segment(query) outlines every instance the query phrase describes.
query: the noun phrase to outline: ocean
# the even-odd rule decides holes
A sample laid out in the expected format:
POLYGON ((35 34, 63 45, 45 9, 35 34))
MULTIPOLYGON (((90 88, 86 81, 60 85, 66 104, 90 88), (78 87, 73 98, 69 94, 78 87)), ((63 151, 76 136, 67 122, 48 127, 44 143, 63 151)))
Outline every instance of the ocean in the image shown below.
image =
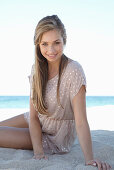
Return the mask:
MULTIPOLYGON (((11 108, 20 109, 28 109, 29 107, 29 96, 0 96, 0 109, 13 109, 11 108)), ((86 103, 87 107, 103 106, 108 105, 114 105, 114 96, 86 96, 86 103)))

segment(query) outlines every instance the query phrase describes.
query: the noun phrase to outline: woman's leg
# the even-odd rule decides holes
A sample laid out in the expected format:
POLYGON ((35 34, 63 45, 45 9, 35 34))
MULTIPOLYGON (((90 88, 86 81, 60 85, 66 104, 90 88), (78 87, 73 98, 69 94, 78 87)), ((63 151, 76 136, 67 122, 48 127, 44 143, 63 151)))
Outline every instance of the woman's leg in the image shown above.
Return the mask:
POLYGON ((25 119, 23 114, 16 116, 12 118, 5 120, 1 122, 0 123, 0 147, 12 148, 19 149, 32 149, 32 145, 31 141, 30 136, 28 125, 28 124, 25 119))
POLYGON ((32 145, 30 137, 29 129, 27 128, 20 128, 12 127, 4 126, 0 126, 0 147, 10 148, 19 149, 32 149, 32 145))
POLYGON ((17 116, 16 116, 9 119, 5 120, 1 122, 0 121, 0 126, 6 126, 11 127, 24 128, 28 128, 28 124, 25 119, 24 116, 24 114, 22 114, 17 116))

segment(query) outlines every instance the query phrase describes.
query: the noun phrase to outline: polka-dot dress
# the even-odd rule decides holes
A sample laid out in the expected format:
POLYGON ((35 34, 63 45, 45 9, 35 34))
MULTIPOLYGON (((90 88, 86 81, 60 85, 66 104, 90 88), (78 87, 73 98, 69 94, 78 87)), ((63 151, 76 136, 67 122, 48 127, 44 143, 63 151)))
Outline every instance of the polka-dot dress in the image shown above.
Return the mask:
MULTIPOLYGON (((43 115, 39 113, 38 114, 39 119, 41 124, 42 132, 42 142, 44 150, 45 153, 49 153, 51 154, 58 153, 62 153, 69 152, 73 144, 76 137, 76 133, 74 115, 72 105, 72 101, 74 97, 78 92, 82 85, 86 85, 86 80, 84 72, 82 66, 76 61, 69 59, 68 65, 67 66, 62 74, 59 93, 60 91, 60 101, 63 107, 59 106, 57 100, 57 89, 58 75, 57 75, 53 78, 49 80, 48 81, 46 89, 45 102, 48 108, 49 115, 43 115)), ((31 95, 32 95, 32 79, 34 72, 34 65, 33 65, 30 77, 31 95)), ((29 112, 25 112, 27 113, 24 113, 25 120, 29 123, 29 112)))

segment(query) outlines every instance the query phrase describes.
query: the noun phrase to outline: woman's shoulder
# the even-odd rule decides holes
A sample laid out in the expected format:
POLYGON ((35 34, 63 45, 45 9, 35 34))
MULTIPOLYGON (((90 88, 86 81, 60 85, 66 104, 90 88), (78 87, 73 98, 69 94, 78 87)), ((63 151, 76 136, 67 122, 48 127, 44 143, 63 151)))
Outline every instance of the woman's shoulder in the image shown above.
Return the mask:
POLYGON ((78 61, 74 60, 70 60, 68 63, 65 75, 67 75, 68 79, 70 77, 72 82, 73 80, 74 82, 74 79, 80 80, 78 79, 84 79, 86 82, 86 76, 84 70, 82 66, 78 61))
POLYGON ((68 59, 68 63, 67 68, 68 71, 74 71, 72 72, 79 71, 83 71, 82 65, 77 61, 72 59, 68 59))

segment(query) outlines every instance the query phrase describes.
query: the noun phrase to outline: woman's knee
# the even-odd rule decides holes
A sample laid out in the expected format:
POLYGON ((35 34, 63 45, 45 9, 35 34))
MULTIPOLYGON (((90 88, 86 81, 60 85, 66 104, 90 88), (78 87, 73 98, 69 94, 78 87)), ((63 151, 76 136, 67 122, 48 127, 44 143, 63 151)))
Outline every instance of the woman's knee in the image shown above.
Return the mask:
POLYGON ((9 119, 5 120, 1 122, 0 121, 0 126, 4 126, 13 127, 24 128, 28 128, 28 124, 24 117, 24 114, 23 114, 16 116, 9 119))

